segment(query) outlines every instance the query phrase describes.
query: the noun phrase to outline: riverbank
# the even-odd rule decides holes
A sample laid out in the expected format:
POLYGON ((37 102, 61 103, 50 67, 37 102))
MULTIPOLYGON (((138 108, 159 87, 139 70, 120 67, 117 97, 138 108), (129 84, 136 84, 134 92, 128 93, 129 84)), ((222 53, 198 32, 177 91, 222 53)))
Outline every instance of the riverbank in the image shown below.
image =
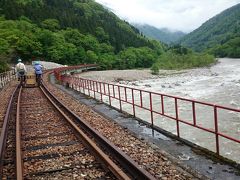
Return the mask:
MULTIPOLYGON (((209 103, 229 107, 235 109, 240 109, 240 94, 239 90, 240 84, 240 59, 221 58, 219 62, 211 66, 202 68, 177 71, 160 71, 160 75, 157 76, 151 75, 150 70, 135 70, 113 71, 107 71, 89 72, 81 74, 80 76, 86 78, 100 81, 109 82, 109 81, 133 87, 139 89, 186 98, 209 103)), ((219 110, 219 131, 238 139, 240 130, 239 113, 225 110, 219 110)), ((198 134, 195 129, 190 128, 187 130, 180 133, 187 135, 185 138, 186 139, 208 149, 215 151, 214 138, 209 136, 209 134, 200 133, 198 134)), ((236 143, 230 143, 224 138, 221 143, 222 151, 223 156, 234 160, 239 163, 240 162, 239 155, 240 144, 236 143)), ((212 115, 213 113, 211 108, 201 106, 197 110, 197 116, 196 118, 198 123, 210 128, 214 129, 214 119, 212 115), (206 111, 210 115, 206 117, 206 111)), ((156 121, 160 127, 174 133, 175 131, 167 118, 161 118, 156 121)), ((188 104, 179 104, 181 113, 178 115, 187 119, 192 119, 192 114, 189 110, 188 104)), ((169 106, 168 112, 174 114, 175 110, 171 103, 166 102, 166 107, 169 106)), ((149 119, 149 114, 141 114, 141 119, 149 119)), ((153 102, 154 109, 159 107, 159 102, 153 102)))
POLYGON ((128 82, 139 81, 139 80, 156 79, 161 78, 172 75, 176 75, 186 73, 190 70, 160 70, 159 75, 152 75, 150 69, 142 69, 140 70, 117 70, 97 71, 91 71, 82 73, 80 76, 84 78, 91 79, 99 81, 110 82, 118 82, 123 83, 124 81, 128 82))

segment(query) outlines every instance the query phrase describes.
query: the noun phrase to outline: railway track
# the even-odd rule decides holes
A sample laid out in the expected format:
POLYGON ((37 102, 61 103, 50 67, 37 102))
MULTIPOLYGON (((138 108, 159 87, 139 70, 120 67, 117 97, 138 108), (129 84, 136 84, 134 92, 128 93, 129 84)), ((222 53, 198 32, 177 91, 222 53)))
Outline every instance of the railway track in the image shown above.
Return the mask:
POLYGON ((2 179, 155 179, 149 173, 137 166, 134 162, 107 140, 88 125, 71 112, 62 104, 45 88, 20 88, 16 89, 15 93, 12 97, 5 120, 6 128, 2 130, 0 146, 0 157, 1 162, 0 167, 2 179))

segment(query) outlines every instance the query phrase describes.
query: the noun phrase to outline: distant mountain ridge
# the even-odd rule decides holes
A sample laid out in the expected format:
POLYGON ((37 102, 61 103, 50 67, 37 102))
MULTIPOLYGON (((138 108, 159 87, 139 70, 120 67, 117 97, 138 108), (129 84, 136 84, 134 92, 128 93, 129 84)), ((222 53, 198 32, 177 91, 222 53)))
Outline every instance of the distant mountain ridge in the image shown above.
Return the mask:
POLYGON ((152 38, 163 42, 169 44, 169 43, 173 43, 177 41, 181 38, 186 35, 186 34, 180 31, 172 32, 166 28, 162 28, 160 29, 153 26, 152 26, 145 24, 144 25, 138 24, 133 24, 136 28, 146 36, 150 38, 152 38))
POLYGON ((180 40, 180 43, 185 46, 189 47, 197 51, 203 51, 207 50, 207 51, 212 53, 216 56, 222 57, 226 56, 231 57, 240 57, 240 3, 230 8, 217 15, 206 22, 201 26, 197 29, 185 36, 180 40))

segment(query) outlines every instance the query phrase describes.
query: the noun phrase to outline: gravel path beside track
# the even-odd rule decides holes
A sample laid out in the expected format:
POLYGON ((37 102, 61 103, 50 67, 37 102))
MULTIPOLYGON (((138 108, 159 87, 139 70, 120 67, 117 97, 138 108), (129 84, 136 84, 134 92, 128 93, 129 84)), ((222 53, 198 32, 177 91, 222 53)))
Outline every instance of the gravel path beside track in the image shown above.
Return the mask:
MULTIPOLYGON (((179 167, 163 154, 161 150, 154 148, 149 144, 143 141, 138 139, 132 134, 128 131, 115 123, 101 116, 95 112, 90 108, 84 105, 79 103, 79 102, 69 95, 65 93, 52 84, 48 83, 47 85, 50 90, 74 112, 81 118, 90 124, 92 127, 96 129, 102 134, 106 137, 123 151, 135 161, 157 178, 160 179, 195 179, 194 175, 190 174, 184 170, 179 167)), ((49 77, 44 76, 45 83, 49 77)))

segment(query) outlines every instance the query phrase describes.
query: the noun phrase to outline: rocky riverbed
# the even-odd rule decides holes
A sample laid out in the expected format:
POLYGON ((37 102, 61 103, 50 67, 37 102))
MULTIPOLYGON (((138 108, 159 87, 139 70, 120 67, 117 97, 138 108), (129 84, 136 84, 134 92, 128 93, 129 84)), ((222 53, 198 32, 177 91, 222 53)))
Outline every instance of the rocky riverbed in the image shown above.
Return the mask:
MULTIPOLYGON (((161 70, 159 75, 155 76, 151 74, 150 70, 128 70, 106 71, 98 71, 88 72, 81 74, 81 77, 98 80, 99 81, 111 82, 140 89, 186 98, 233 108, 239 110, 240 108, 240 93, 239 89, 240 85, 240 59, 235 59, 223 58, 218 60, 218 63, 209 67, 199 68, 187 70, 175 71, 171 71, 161 70)), ((240 113, 231 111, 221 110, 218 110, 218 125, 219 131, 229 136, 239 139, 240 135, 240 113)), ((211 150, 216 152, 215 145, 215 136, 211 134, 189 127, 185 125, 180 125, 180 132, 182 137, 211 150)), ((220 138, 221 155, 233 159, 240 163, 240 143, 234 143, 224 138, 220 138)), ((197 124, 206 128, 215 129, 214 124, 213 109, 208 107, 199 107, 197 110, 197 124)), ((155 117, 155 121, 157 125, 173 133, 176 133, 175 122, 171 123, 167 117, 155 117)), ((191 108, 188 104, 179 104, 181 113, 179 116, 184 119, 192 118, 191 108)), ((138 114, 140 118, 149 121, 149 114, 142 111, 138 114)), ((175 108, 171 108, 171 104, 166 104, 169 108, 169 113, 174 115, 175 108)), ((153 106, 158 106, 159 102, 153 102, 153 106)), ((149 96, 146 96, 146 102, 149 96)))

